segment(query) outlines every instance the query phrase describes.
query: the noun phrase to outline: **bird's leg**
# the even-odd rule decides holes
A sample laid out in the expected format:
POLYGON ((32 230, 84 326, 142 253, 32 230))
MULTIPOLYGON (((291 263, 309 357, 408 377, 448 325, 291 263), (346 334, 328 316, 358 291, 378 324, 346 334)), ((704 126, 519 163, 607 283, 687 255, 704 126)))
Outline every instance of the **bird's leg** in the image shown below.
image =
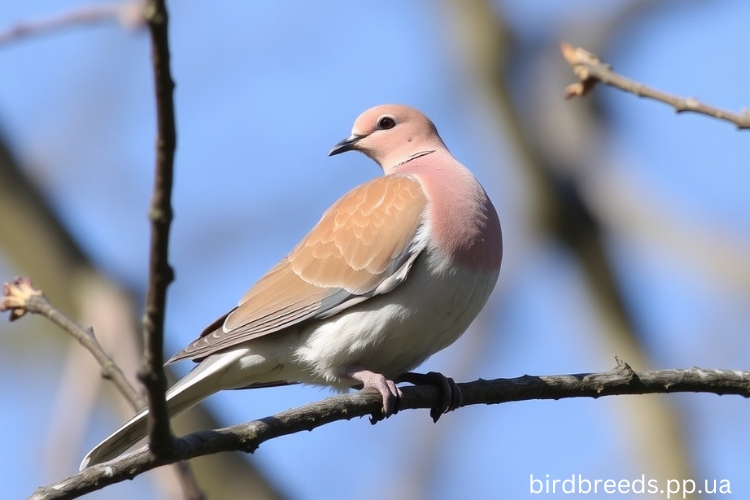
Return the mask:
POLYGON ((383 401, 383 406, 379 415, 373 414, 370 418, 370 422, 374 424, 398 412, 399 408, 399 402, 402 395, 401 390, 397 387, 395 382, 387 379, 382 375, 365 369, 358 365, 354 365, 343 371, 343 375, 363 383, 363 389, 373 389, 377 391, 381 394, 383 401))
POLYGON ((453 379, 445 376, 437 372, 430 372, 423 374, 413 372, 409 372, 400 376, 398 381, 410 383, 416 385, 437 385, 442 394, 442 400, 439 406, 431 409, 430 415, 435 423, 437 422, 441 415, 454 410, 461 406, 462 402, 462 394, 460 389, 453 379))

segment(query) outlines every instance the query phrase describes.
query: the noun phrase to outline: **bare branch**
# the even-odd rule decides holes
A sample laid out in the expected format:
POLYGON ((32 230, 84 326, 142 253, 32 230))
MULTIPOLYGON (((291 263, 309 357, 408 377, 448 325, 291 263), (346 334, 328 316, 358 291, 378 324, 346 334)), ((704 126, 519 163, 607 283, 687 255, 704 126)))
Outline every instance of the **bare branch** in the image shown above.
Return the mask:
POLYGON ((95 336, 93 330, 82 326, 52 306, 42 292, 33 288, 30 280, 26 278, 16 278, 12 281, 3 285, 3 298, 0 302, 0 311, 11 311, 11 321, 19 318, 28 312, 45 316, 55 324, 71 335, 84 347, 89 350, 102 368, 102 377, 111 381, 137 412, 145 405, 145 401, 128 381, 118 366, 104 351, 95 336))
POLYGON ((603 63, 593 54, 581 48, 575 48, 563 41, 560 46, 564 58, 573 68, 574 73, 581 81, 568 86, 564 92, 567 99, 578 96, 584 96, 593 89, 596 83, 600 82, 634 94, 639 97, 644 97, 656 100, 672 106, 677 113, 690 112, 706 115, 733 123, 739 130, 750 129, 750 111, 744 109, 739 113, 722 110, 703 103, 692 97, 684 98, 676 96, 651 88, 613 72, 611 66, 603 63))
POLYGON ((163 337, 167 287, 173 280, 173 271, 168 261, 169 230, 173 216, 171 202, 171 194, 173 182, 173 166, 176 138, 173 99, 174 84, 170 72, 169 62, 170 58, 168 42, 168 16, 164 0, 149 0, 144 11, 151 36, 151 56, 154 74, 157 120, 155 180, 149 215, 151 223, 151 235, 148 290, 143 321, 145 345, 143 363, 138 375, 147 390, 149 406, 148 426, 151 449, 158 456, 169 456, 173 447, 173 440, 170 430, 170 423, 165 397, 167 382, 163 366, 163 337))
POLYGON ((143 0, 132 0, 118 4, 94 5, 80 8, 51 17, 31 21, 21 22, 4 30, 0 30, 0 45, 19 40, 27 37, 51 32, 84 24, 90 24, 115 21, 127 29, 136 29, 144 24, 143 11, 143 0))
MULTIPOLYGON (((172 462, 225 451, 241 451, 252 453, 263 443, 274 438, 306 430, 310 431, 331 422, 369 415, 380 411, 382 400, 379 394, 370 391, 333 397, 255 421, 217 430, 198 432, 176 440, 173 457, 160 458, 150 453, 145 447, 112 461, 89 468, 56 484, 38 489, 30 498, 34 500, 71 499, 114 483, 133 478, 146 471, 172 462)), ((463 406, 478 404, 494 404, 535 399, 554 400, 565 398, 664 393, 697 392, 750 397, 750 371, 706 369, 697 368, 647 371, 635 371, 625 363, 619 362, 614 370, 602 373, 549 376, 525 376, 512 379, 481 380, 459 384, 463 397, 463 406)), ((437 405, 441 395, 435 386, 404 387, 401 410, 431 408, 437 405)))

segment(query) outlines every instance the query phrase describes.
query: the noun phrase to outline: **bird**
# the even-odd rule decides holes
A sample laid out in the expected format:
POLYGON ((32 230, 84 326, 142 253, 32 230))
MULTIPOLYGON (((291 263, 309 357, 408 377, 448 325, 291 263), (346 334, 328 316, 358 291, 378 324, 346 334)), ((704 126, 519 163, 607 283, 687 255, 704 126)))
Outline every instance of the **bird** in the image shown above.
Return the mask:
MULTIPOLYGON (((368 109, 356 118, 350 135, 330 149, 329 156, 357 150, 378 163, 384 174, 352 189, 332 205, 300 243, 246 292, 237 305, 207 327, 198 338, 172 357, 166 364, 188 359, 199 363, 165 394, 172 419, 219 390, 267 387, 301 383, 348 391, 351 387, 377 391, 384 401, 379 415, 373 415, 373 423, 396 413, 401 394, 398 381, 437 383, 443 391, 443 401, 433 418, 460 406, 460 392, 453 380, 434 372, 426 375, 410 372, 431 356, 459 339, 483 308, 498 280, 503 250, 502 234, 497 211, 477 178, 450 153, 432 121, 414 107, 389 103, 368 109)), ((85 455, 81 468, 112 460, 146 436, 146 408, 85 455)))

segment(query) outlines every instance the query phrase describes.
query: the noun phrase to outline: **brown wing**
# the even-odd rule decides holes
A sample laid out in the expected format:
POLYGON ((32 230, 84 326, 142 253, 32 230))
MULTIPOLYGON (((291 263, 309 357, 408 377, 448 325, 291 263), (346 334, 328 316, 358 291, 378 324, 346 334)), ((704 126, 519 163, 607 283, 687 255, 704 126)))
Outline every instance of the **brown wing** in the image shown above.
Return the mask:
POLYGON ((390 291, 403 280, 411 264, 425 244, 416 237, 428 201, 418 182, 408 176, 392 175, 375 179, 352 190, 334 204, 295 249, 256 283, 241 299, 238 306, 227 315, 222 328, 218 328, 219 320, 205 330, 199 339, 174 356, 169 362, 187 358, 199 359, 219 350, 283 330, 311 319, 327 317, 375 295, 390 291))

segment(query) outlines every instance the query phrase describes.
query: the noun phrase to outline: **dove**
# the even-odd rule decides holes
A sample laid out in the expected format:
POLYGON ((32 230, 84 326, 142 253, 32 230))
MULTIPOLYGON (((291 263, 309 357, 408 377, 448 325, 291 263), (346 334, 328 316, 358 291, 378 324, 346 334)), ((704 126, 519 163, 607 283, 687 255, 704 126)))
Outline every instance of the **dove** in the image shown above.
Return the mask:
MULTIPOLYGON (((443 402, 436 415, 460 407, 460 391, 453 381, 435 372, 425 375, 410 372, 432 355, 452 344, 461 336, 484 307, 498 279, 502 257, 502 236, 498 215, 487 194, 472 173, 451 155, 432 121, 413 107, 392 104, 373 107, 356 118, 351 134, 332 148, 329 156, 351 151, 362 152, 380 166, 384 174, 352 189, 330 207, 314 227, 291 252, 256 282, 230 311, 208 326, 198 339, 173 356, 167 363, 190 359, 199 364, 167 391, 166 398, 172 419, 219 390, 269 387, 298 383, 325 386, 344 391, 354 388, 377 391, 383 399, 381 414, 373 417, 373 423, 397 412, 401 392, 396 382, 435 383, 443 390, 443 402)), ((146 436, 146 408, 86 455, 80 469, 115 458, 146 436)))

